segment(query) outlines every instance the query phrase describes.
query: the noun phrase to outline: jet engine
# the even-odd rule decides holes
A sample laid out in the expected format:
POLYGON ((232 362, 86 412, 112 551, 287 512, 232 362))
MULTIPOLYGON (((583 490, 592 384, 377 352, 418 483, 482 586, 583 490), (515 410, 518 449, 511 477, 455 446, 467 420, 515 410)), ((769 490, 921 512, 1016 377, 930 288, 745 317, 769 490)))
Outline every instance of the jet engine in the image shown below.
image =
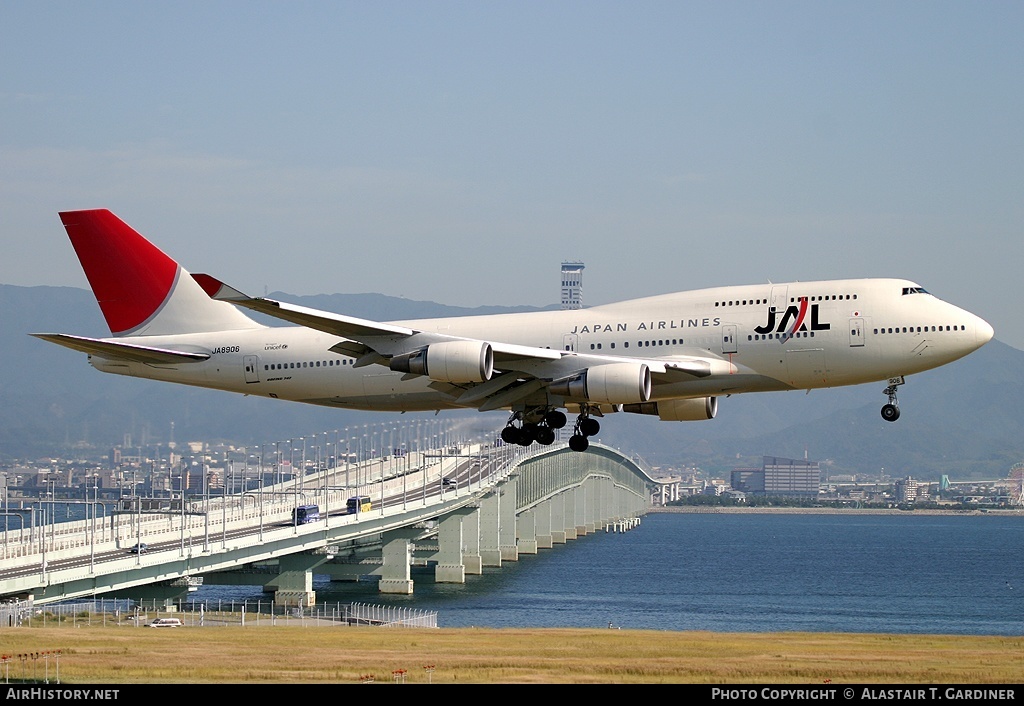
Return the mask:
POLYGON ((663 421, 696 421, 713 419, 717 413, 717 397, 704 397, 702 398, 674 399, 638 404, 629 404, 623 405, 623 412, 656 415, 663 421))
POLYGON ((493 372, 493 350, 489 343, 479 341, 451 341, 432 344, 420 350, 392 357, 388 366, 393 371, 426 376, 433 380, 452 383, 477 383, 489 380, 493 372))
POLYGON ((592 402, 614 404, 637 403, 645 402, 650 398, 651 388, 651 375, 648 366, 642 363, 614 363, 595 366, 572 378, 554 381, 548 388, 551 393, 567 398, 592 402))

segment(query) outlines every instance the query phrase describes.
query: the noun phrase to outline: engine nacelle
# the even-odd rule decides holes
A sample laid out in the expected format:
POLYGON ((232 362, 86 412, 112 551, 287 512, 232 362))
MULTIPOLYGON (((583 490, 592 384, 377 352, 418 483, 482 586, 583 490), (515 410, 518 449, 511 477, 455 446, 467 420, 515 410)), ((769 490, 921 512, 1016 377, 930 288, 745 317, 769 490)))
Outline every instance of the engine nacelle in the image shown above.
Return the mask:
POLYGON ((639 403, 648 401, 651 391, 651 375, 648 366, 642 363, 615 363, 603 365, 598 365, 588 369, 578 376, 572 379, 556 381, 549 386, 549 392, 567 398, 592 402, 615 404, 639 403))
POLYGON ((454 383, 475 383, 489 380, 493 372, 493 351, 491 345, 482 341, 452 341, 432 344, 415 352, 393 356, 388 367, 394 371, 427 376, 433 380, 454 383))
POLYGON ((641 404, 628 404, 623 406, 623 412, 656 415, 663 421, 697 421, 713 419, 717 413, 717 397, 712 397, 663 400, 641 404))

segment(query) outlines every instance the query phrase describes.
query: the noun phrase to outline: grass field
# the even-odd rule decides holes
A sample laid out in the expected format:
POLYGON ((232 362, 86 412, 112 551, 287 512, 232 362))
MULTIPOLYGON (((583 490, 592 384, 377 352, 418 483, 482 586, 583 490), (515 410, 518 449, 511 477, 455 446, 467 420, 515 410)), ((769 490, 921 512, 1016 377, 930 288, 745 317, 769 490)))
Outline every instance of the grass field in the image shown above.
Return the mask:
POLYGON ((0 652, 11 656, 6 666, 11 681, 54 679, 58 666, 61 684, 203 683, 240 684, 395 682, 449 684, 513 683, 718 684, 786 683, 817 684, 1024 684, 1024 637, 1004 637, 788 633, 752 634, 584 629, 393 629, 374 627, 188 627, 160 629, 80 624, 79 626, 0 628, 0 652))

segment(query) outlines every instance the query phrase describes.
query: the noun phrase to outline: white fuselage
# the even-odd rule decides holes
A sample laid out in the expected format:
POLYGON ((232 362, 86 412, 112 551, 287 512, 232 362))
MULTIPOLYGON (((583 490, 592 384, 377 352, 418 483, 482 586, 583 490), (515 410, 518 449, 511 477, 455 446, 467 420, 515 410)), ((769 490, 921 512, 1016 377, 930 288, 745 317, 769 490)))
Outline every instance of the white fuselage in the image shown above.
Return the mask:
MULTIPOLYGON (((730 372, 681 382, 654 383, 651 400, 713 396, 746 392, 829 387, 870 382, 923 371, 963 357, 992 338, 992 328, 979 317, 928 294, 913 282, 895 279, 847 280, 738 286, 689 291, 576 310, 463 317, 396 322, 417 330, 600 356, 653 359, 719 358, 730 372)), ((329 350, 342 339, 304 327, 270 327, 245 330, 158 336, 120 337, 118 342, 210 352, 209 361, 176 365, 157 365, 108 360, 94 355, 89 359, 96 368, 109 372, 310 403, 371 410, 432 410, 459 406, 451 394, 434 389, 426 377, 413 378, 380 365, 353 366, 354 360, 329 350)))

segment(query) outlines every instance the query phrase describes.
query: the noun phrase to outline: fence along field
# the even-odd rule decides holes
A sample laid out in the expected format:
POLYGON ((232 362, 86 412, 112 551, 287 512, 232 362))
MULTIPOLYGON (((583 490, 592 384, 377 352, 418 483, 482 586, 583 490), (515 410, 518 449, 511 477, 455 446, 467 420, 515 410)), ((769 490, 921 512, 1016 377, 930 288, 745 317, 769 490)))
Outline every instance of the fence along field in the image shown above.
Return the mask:
POLYGON ((171 617, 180 619, 182 626, 197 627, 261 625, 297 625, 303 627, 349 625, 437 628, 437 612, 411 608, 358 603, 335 603, 303 608, 277 606, 271 601, 200 601, 182 602, 172 608, 160 605, 122 599, 98 599, 93 601, 61 603, 35 608, 30 601, 14 601, 0 605, 0 627, 83 625, 149 625, 152 620, 171 617))

